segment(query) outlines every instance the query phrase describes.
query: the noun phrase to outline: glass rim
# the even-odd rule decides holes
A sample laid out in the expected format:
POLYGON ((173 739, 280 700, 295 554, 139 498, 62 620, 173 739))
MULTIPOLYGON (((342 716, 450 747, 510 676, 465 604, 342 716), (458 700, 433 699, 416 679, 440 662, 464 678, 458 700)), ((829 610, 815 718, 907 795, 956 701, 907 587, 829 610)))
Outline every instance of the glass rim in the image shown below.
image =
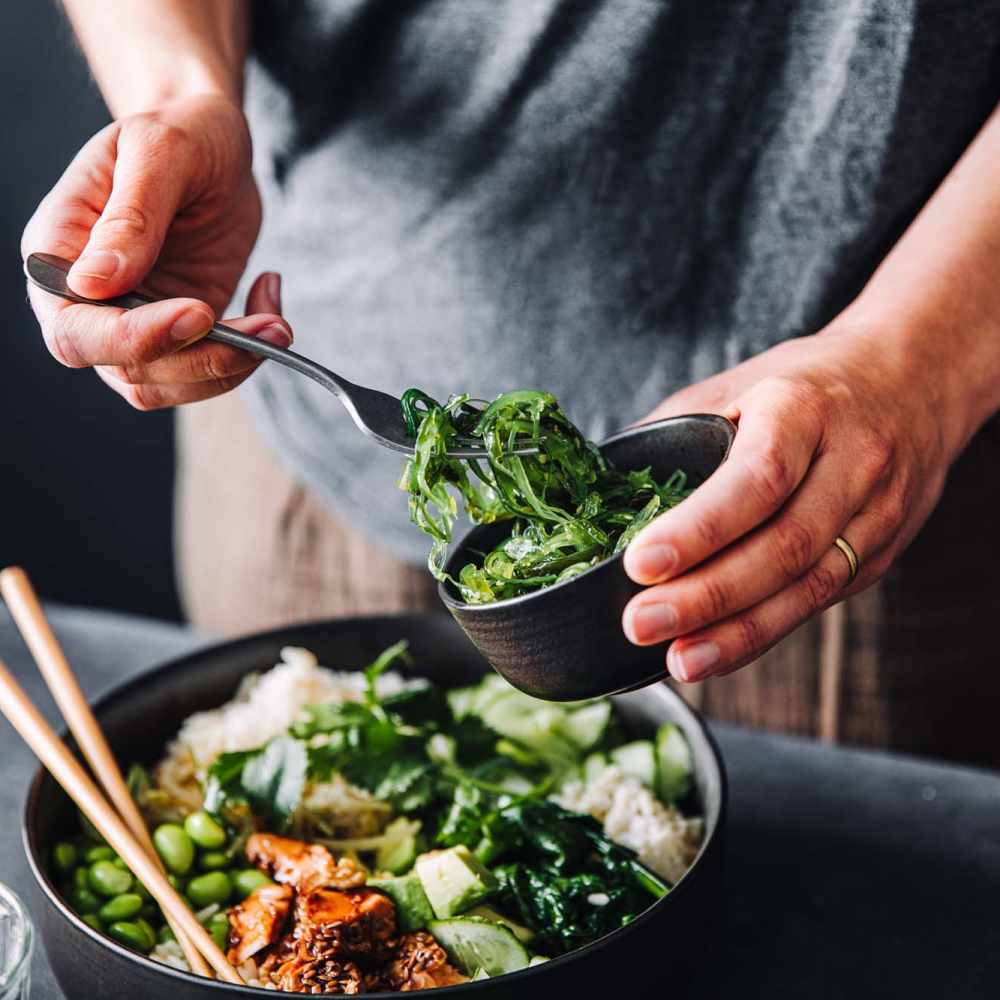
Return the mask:
POLYGON ((20 954, 16 955, 9 968, 5 970, 0 969, 0 992, 17 983, 20 976, 24 974, 25 967, 30 961, 32 951, 34 928, 25 904, 14 890, 0 881, 0 901, 7 904, 20 922, 24 930, 21 946, 20 954))

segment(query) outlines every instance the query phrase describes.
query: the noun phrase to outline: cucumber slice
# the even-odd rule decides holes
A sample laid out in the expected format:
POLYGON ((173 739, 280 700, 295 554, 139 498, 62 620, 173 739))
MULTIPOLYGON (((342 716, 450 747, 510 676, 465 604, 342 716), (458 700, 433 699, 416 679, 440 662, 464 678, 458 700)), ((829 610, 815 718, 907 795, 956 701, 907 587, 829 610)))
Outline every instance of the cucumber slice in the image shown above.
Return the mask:
POLYGON ((454 718, 460 720, 471 713, 472 707, 479 690, 477 686, 447 690, 446 698, 454 718))
POLYGON ((378 871, 389 872, 395 875, 402 874, 412 868, 417 856, 417 843, 416 836, 420 828, 420 824, 403 817, 399 817, 388 825, 383 834, 385 841, 377 850, 375 856, 375 866, 378 871))
POLYGON ((561 731, 581 750, 589 750, 600 742, 606 731, 612 716, 612 706, 610 702, 602 700, 585 706, 573 712, 567 713, 560 726, 561 731))
POLYGON ((654 790, 656 779, 656 758, 653 745, 650 741, 635 741, 613 749, 610 755, 612 763, 618 765, 624 773, 636 777, 643 785, 654 790))
POLYGON ((510 929, 503 925, 472 916, 432 921, 427 929, 445 950, 453 964, 467 975, 474 975, 479 969, 492 977, 526 968, 531 960, 528 952, 510 929))
POLYGON ((521 943, 528 944, 536 935, 532 930, 506 917, 488 905, 478 905, 468 911, 467 916, 474 917, 479 917, 492 922, 501 924, 509 928, 521 943))
POLYGON ((560 709, 546 706, 537 709, 535 699, 528 699, 516 692, 511 691, 491 704, 482 716, 484 722, 501 735, 523 744, 547 761, 560 766, 571 766, 578 759, 579 751, 575 745, 560 732, 560 725, 566 713, 560 709))
POLYGON ((693 771, 691 752, 685 737, 679 728, 673 723, 664 723, 659 728, 656 735, 656 747, 657 781, 655 789, 657 795, 664 803, 671 803, 686 796, 690 790, 693 771))
POLYGON ((593 782, 606 768, 609 765, 610 761, 607 755, 598 751, 587 756, 583 762, 582 771, 584 784, 593 782))

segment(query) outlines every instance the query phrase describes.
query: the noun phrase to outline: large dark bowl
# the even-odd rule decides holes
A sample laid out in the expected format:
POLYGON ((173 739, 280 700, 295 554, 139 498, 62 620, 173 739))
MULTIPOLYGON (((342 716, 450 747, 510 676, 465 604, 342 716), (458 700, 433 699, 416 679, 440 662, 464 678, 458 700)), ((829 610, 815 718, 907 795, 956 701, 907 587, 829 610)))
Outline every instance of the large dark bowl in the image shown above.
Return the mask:
MULTIPOLYGON (((680 993, 687 965, 697 961, 701 945, 712 942, 721 893, 721 837, 725 806, 725 776, 717 747, 698 717, 665 685, 641 694, 624 696, 617 701, 632 732, 648 736, 661 721, 673 720, 685 733, 693 753, 696 778, 691 807, 705 817, 705 839, 696 862, 675 888, 629 925, 584 948, 541 965, 500 978, 444 989, 434 995, 535 1000, 561 995, 603 996, 605 984, 617 982, 616 995, 641 996, 647 985, 669 986, 671 994, 680 993)), ((415 672, 449 686, 473 683, 489 669, 450 619, 440 615, 351 619, 293 627, 215 646, 166 664, 114 689, 95 704, 97 715, 120 762, 153 762, 187 715, 228 701, 245 673, 266 669, 278 661, 281 646, 300 645, 314 650, 325 665, 343 669, 357 669, 398 638, 408 638, 416 661, 415 672)), ((23 816, 23 840, 35 883, 31 909, 57 979, 68 1000, 178 1000, 220 1000, 221 994, 275 997, 273 992, 234 986, 176 971, 128 950, 89 928, 60 897, 46 871, 47 847, 77 830, 73 805, 46 772, 39 771, 30 788, 23 816)))
MULTIPOLYGON (((492 666, 512 684, 527 693, 546 700, 567 701, 629 691, 663 679, 665 672, 665 646, 637 647, 624 638, 621 621, 626 604, 641 588, 625 574, 622 553, 564 582, 518 597, 483 605, 466 604, 452 583, 441 583, 438 592, 449 611, 492 666)), ((654 477, 663 482, 677 469, 685 470, 693 487, 702 484, 726 458, 736 430, 732 422, 718 415, 688 415, 637 426, 609 438, 600 445, 601 452, 620 470, 631 471, 651 467, 654 477)), ((509 522, 475 527, 461 540, 445 566, 449 575, 456 579, 465 564, 482 561, 480 553, 491 551, 510 531, 509 522)))

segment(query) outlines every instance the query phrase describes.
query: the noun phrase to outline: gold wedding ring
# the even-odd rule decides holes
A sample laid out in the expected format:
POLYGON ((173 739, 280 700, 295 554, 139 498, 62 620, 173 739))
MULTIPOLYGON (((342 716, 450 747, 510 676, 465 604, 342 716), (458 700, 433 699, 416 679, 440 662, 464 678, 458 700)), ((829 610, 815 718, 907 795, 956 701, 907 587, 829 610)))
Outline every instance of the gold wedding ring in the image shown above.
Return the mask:
POLYGON ((843 554, 847 561, 849 568, 849 578, 845 586, 849 586, 856 579, 859 569, 859 559, 855 551, 849 542, 841 536, 837 536, 834 542, 834 544, 843 554))

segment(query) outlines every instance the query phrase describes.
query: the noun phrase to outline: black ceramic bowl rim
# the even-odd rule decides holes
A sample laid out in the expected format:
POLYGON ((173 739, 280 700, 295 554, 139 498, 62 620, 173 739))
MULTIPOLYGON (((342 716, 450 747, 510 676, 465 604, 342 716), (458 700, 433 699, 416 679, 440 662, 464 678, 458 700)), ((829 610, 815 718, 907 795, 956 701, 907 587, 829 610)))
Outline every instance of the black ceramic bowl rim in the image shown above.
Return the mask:
MULTIPOLYGON (((624 558, 624 549, 566 580, 543 587, 528 593, 500 600, 479 604, 466 603, 452 594, 452 585, 447 581, 438 582, 439 596, 448 608, 461 609, 463 614, 485 614, 528 603, 556 592, 599 570, 624 558)), ((598 444, 600 450, 619 441, 642 435, 680 421, 695 420, 718 425, 727 431, 729 438, 720 466, 727 459, 737 429, 736 425, 726 417, 716 414, 695 413, 675 416, 634 426, 614 434, 598 444)), ((474 525, 460 540, 453 553, 449 555, 449 561, 462 550, 469 536, 483 525, 474 525)))
MULTIPOLYGON (((246 985, 241 986, 205 977, 167 965, 131 950, 89 927, 66 903, 48 877, 44 860, 46 852, 37 842, 32 820, 47 772, 41 765, 36 771, 27 792, 21 818, 21 840, 32 876, 48 900, 71 926, 98 944, 154 973, 174 979, 180 986, 194 982, 201 986, 248 996, 273 996, 284 992, 246 985)), ((626 925, 588 944, 536 966, 505 974, 502 978, 513 987, 526 977, 562 967, 584 954, 592 954, 653 918, 691 883, 690 875, 723 829, 726 817, 728 790, 726 771, 718 744, 700 716, 665 684, 648 689, 671 704, 705 738, 719 781, 719 809, 713 823, 706 819, 703 839, 695 858, 682 877, 671 890, 626 925)), ((215 643, 149 668, 128 680, 105 689, 91 703, 96 715, 109 703, 124 698, 155 674, 181 672, 191 664, 222 650, 232 650, 251 645, 264 636, 277 638, 286 633, 299 633, 302 629, 324 624, 320 622, 304 622, 285 628, 256 632, 235 640, 215 643)), ((456 986, 436 988, 434 996, 465 995, 479 984, 471 981, 456 986)), ((368 996, 387 998, 401 994, 382 992, 368 996)), ((70 737, 64 728, 59 734, 65 742, 70 737)), ((336 623, 342 628, 347 620, 339 619, 336 623)), ((486 987, 493 979, 482 983, 486 987)))

